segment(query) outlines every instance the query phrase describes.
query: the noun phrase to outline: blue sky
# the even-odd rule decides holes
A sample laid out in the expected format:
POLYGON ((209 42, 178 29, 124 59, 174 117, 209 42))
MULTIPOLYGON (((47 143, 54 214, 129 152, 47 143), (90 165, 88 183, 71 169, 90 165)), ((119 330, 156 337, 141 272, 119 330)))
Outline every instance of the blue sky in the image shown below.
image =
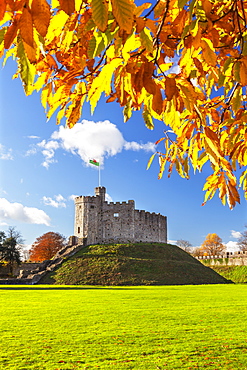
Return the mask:
MULTIPOLYGON (((161 180, 157 179, 159 168, 156 159, 148 171, 146 169, 147 163, 155 148, 154 142, 163 136, 164 124, 157 122, 154 131, 148 130, 145 126, 140 112, 136 112, 127 123, 123 122, 122 109, 115 103, 106 104, 103 98, 91 117, 89 105, 84 106, 80 122, 71 130, 56 125, 54 116, 48 123, 38 93, 26 98, 19 79, 12 80, 12 76, 16 69, 15 63, 9 60, 4 68, 0 70, 1 97, 0 102, 0 230, 6 231, 9 226, 15 226, 22 234, 26 244, 30 246, 36 238, 49 231, 59 232, 67 237, 73 235, 74 209, 73 196, 78 195, 94 195, 94 188, 99 185, 97 167, 88 164, 88 160, 94 158, 102 162, 101 177, 101 185, 106 187, 109 201, 120 201, 135 200, 137 209, 160 213, 168 217, 168 239, 174 243, 179 239, 186 239, 194 246, 200 246, 208 233, 217 233, 229 248, 233 246, 247 222, 247 205, 241 192, 241 205, 237 205, 231 212, 227 206, 223 206, 217 196, 202 207, 204 195, 202 190, 205 179, 210 173, 210 168, 205 168, 202 174, 191 174, 191 180, 182 179, 174 172, 170 178, 165 174, 161 180)), ((162 150, 162 144, 158 149, 162 150)))

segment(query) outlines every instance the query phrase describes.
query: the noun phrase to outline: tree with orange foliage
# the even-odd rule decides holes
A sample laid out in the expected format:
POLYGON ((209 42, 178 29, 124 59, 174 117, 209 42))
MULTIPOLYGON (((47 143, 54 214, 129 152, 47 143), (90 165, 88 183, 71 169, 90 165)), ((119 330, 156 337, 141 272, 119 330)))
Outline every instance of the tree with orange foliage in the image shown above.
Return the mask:
POLYGON ((213 256, 222 254, 222 252, 224 252, 226 247, 222 244, 222 239, 215 233, 209 233, 206 238, 204 242, 202 244, 200 248, 200 254, 203 255, 213 256))
POLYGON ((150 159, 148 168, 156 155, 160 164, 159 180, 167 168, 168 177, 174 169, 182 178, 189 178, 191 171, 201 171, 206 163, 212 167, 204 185, 205 195, 204 203, 215 195, 217 190, 222 203, 232 208, 241 201, 238 189, 242 187, 247 200, 247 152, 246 137, 247 115, 247 0, 158 0, 137 5, 137 0, 0 0, 0 57, 4 57, 4 64, 10 56, 17 62, 18 68, 14 77, 21 77, 26 96, 41 90, 41 101, 48 119, 56 113, 58 125, 64 118, 67 127, 72 128, 81 117, 83 104, 89 100, 93 112, 103 93, 107 98, 107 102, 116 102, 123 108, 124 120, 128 120, 134 111, 141 110, 145 124, 151 131, 157 121, 163 122, 162 137, 156 142, 163 144, 150 159))
POLYGON ((33 261, 37 262, 41 262, 45 260, 51 259, 59 250, 65 246, 65 244, 66 238, 59 233, 53 232, 48 232, 37 238, 35 242, 32 245, 30 252, 30 260, 33 261))

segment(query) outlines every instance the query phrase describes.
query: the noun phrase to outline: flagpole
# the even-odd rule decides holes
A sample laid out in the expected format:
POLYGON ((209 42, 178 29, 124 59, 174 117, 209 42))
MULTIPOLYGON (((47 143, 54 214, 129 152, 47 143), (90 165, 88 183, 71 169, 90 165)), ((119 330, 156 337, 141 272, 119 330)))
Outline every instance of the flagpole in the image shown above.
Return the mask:
POLYGON ((100 163, 99 165, 99 172, 98 170, 99 174, 99 188, 101 186, 100 183, 100 163))

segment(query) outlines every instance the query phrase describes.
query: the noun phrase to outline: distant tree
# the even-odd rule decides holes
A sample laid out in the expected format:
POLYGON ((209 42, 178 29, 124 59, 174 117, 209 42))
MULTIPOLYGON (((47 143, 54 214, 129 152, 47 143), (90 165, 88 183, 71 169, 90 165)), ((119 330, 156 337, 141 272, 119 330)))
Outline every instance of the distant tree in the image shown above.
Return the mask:
POLYGON ((240 249, 241 250, 245 252, 246 250, 247 252, 247 225, 245 225, 246 230, 242 232, 242 234, 240 238, 239 237, 237 243, 240 249))
POLYGON ((203 253, 201 254, 212 256, 221 254, 225 249, 225 247, 222 242, 222 239, 215 233, 209 233, 206 238, 204 242, 202 244, 200 248, 200 251, 203 253))
POLYGON ((40 262, 50 259, 62 248, 63 248, 65 244, 66 238, 59 233, 53 232, 48 232, 37 238, 35 242, 32 245, 30 252, 30 259, 31 261, 40 262))
POLYGON ((185 251, 189 253, 191 252, 192 245, 189 241, 181 239, 179 240, 177 240, 176 245, 185 251))
POLYGON ((7 263, 7 264, 10 268, 10 273, 12 276, 13 272, 14 266, 16 264, 21 264, 21 253, 23 240, 20 232, 18 231, 13 227, 9 227, 7 235, 3 232, 1 230, 0 235, 0 261, 3 261, 7 263))
POLYGON ((191 253, 194 257, 198 257, 203 256, 203 253, 200 247, 195 247, 197 248, 193 248, 193 251, 192 249, 191 253))

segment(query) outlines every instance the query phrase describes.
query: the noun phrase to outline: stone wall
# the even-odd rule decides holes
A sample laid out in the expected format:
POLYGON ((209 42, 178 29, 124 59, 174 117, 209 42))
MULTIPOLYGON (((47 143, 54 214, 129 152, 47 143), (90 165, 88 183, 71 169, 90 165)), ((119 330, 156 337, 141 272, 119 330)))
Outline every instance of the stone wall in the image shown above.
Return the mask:
POLYGON ((240 251, 235 253, 229 252, 222 255, 210 256, 205 256, 195 257, 199 260, 205 265, 210 266, 228 266, 226 265, 233 266, 247 266, 247 252, 244 252, 240 251))
POLYGON ((159 214, 136 210, 134 199, 127 202, 118 202, 114 203, 105 201, 105 194, 106 190, 103 186, 95 189, 95 196, 80 196, 75 199, 75 221, 74 234, 79 238, 87 238, 87 245, 91 244, 117 242, 121 242, 125 243, 130 242, 167 242, 167 218, 159 214))

